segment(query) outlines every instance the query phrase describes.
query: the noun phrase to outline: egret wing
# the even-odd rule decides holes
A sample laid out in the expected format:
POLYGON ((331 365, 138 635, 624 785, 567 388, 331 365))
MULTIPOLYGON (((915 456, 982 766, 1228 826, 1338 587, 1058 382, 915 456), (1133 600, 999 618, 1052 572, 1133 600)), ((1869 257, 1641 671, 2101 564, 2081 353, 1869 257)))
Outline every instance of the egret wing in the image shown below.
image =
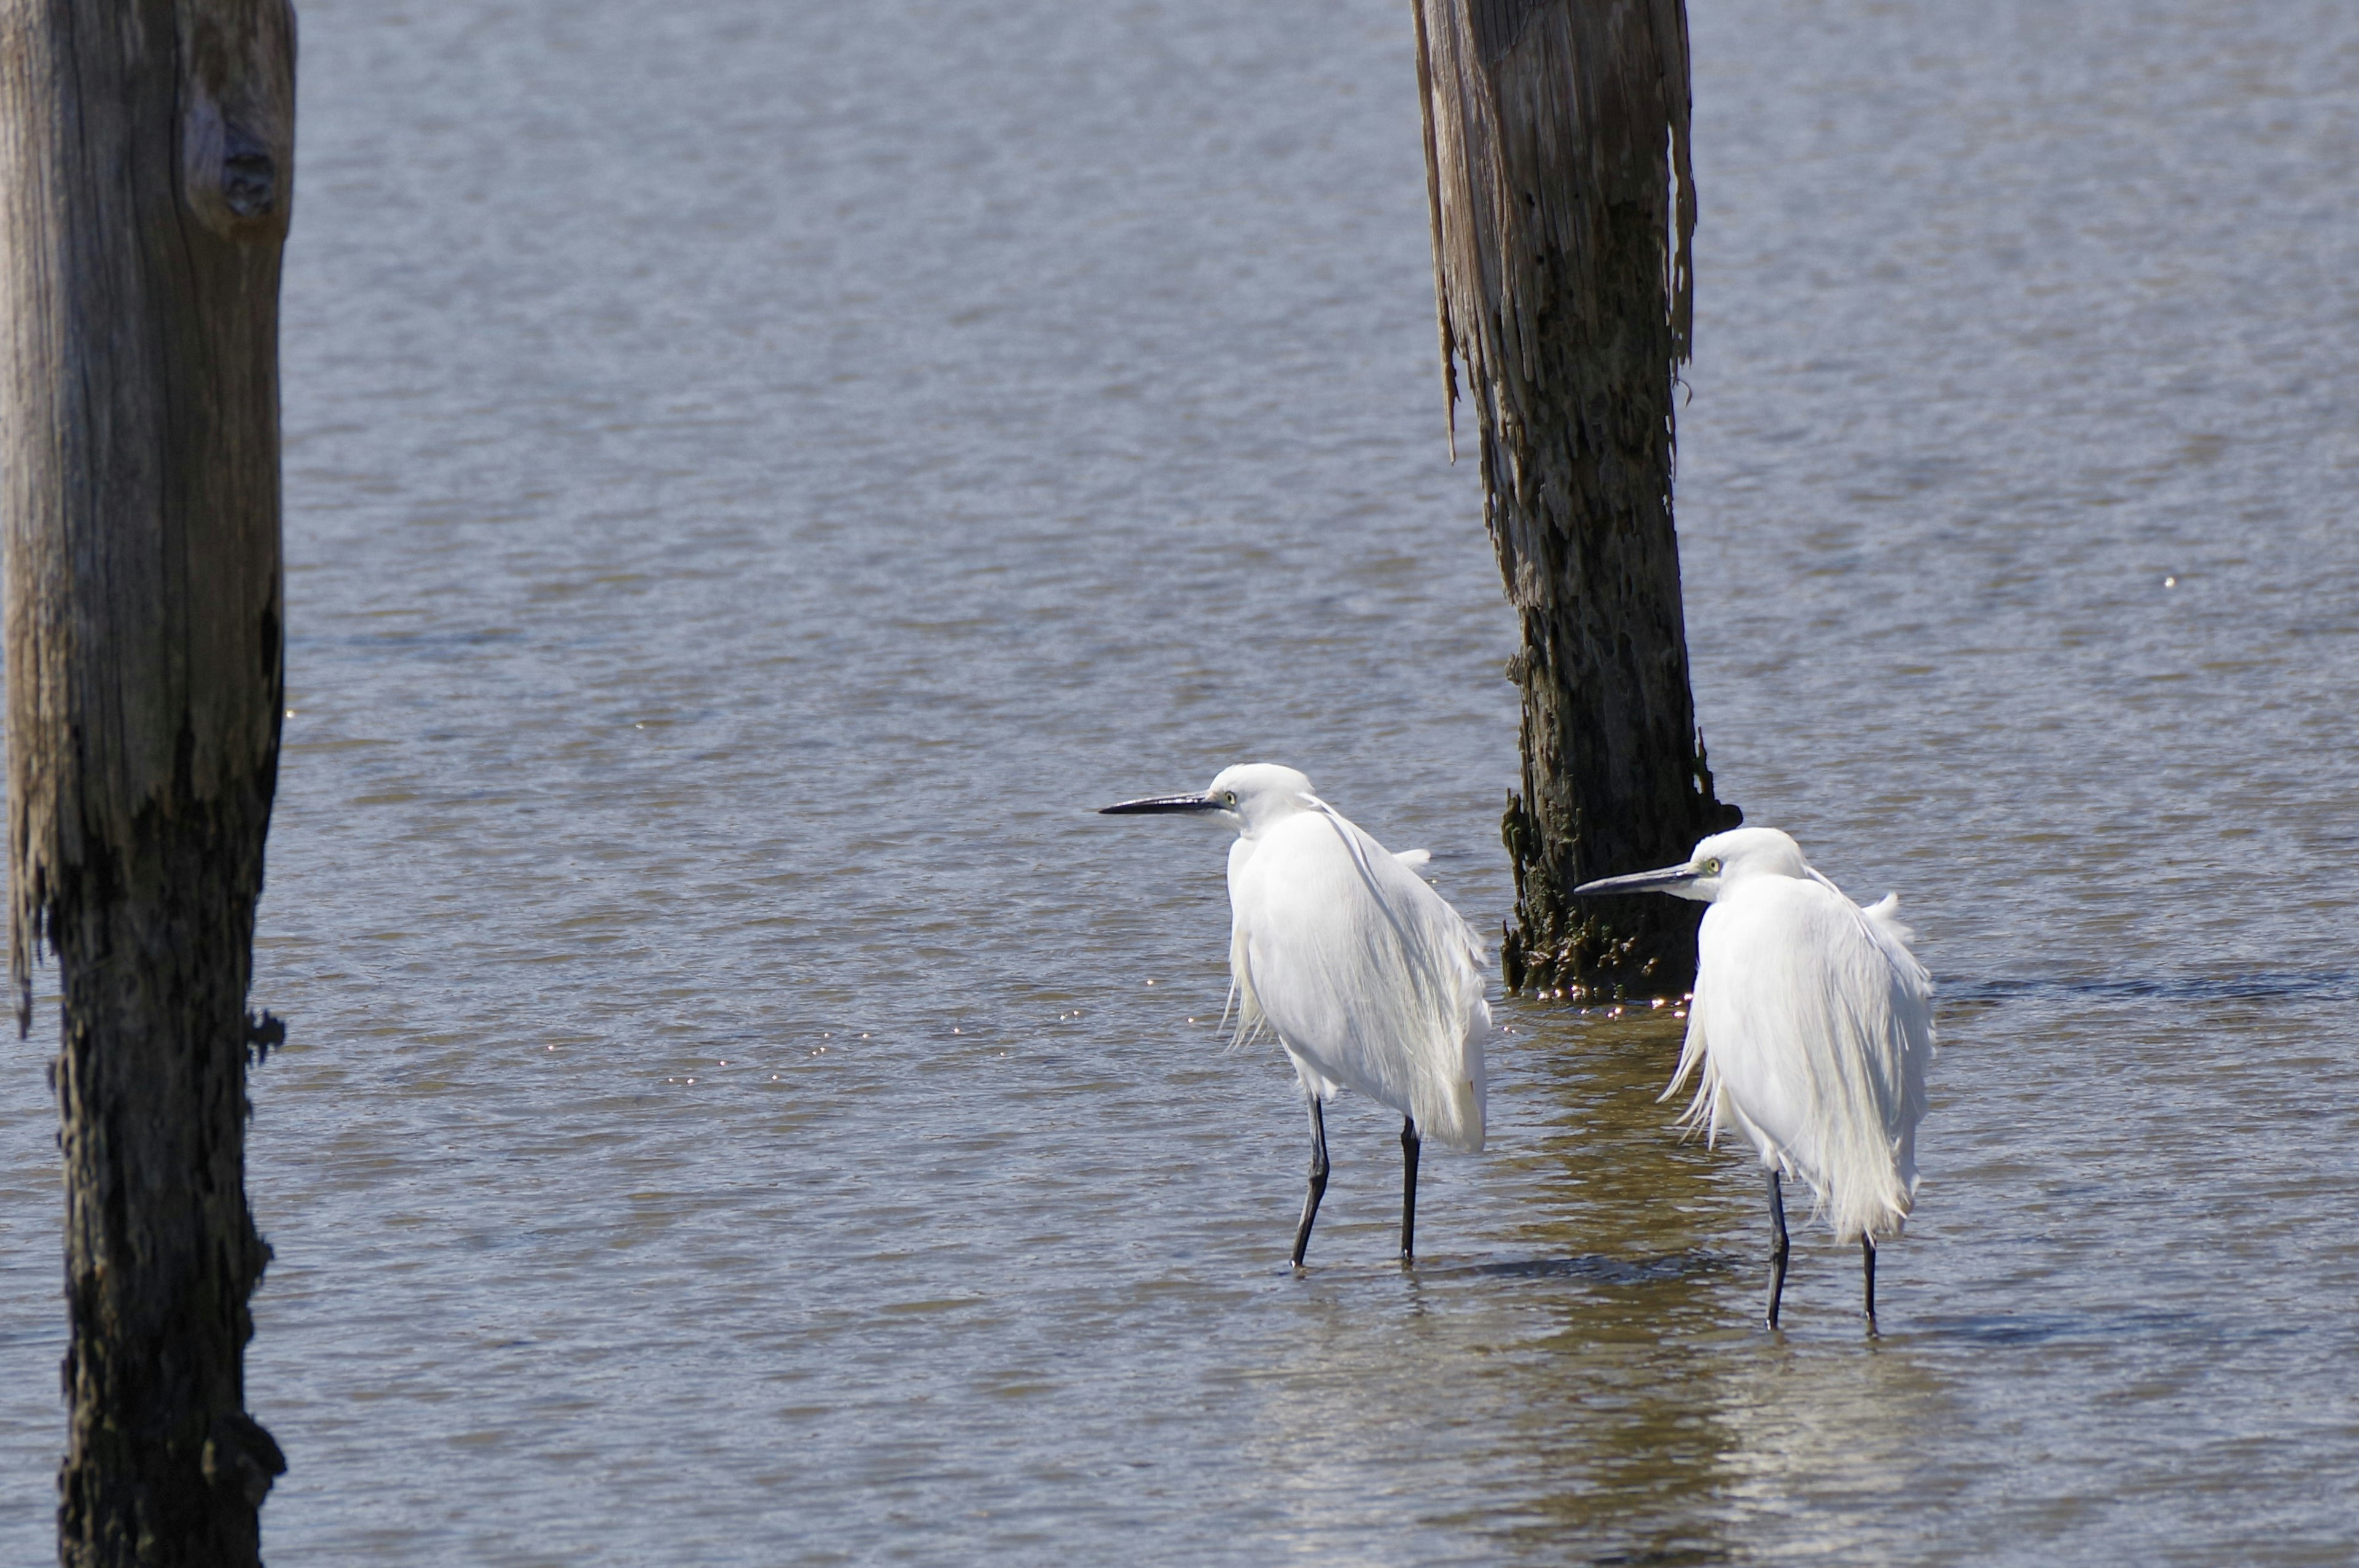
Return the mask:
POLYGON ((1898 917, 1899 901, 1897 893, 1889 892, 1881 901, 1860 911, 1864 929, 1890 965, 1893 1015, 1899 1027, 1901 1103, 1900 1165, 1912 1189, 1917 1179, 1914 1142, 1915 1129, 1925 1114, 1928 1106, 1926 1079, 1935 1048, 1932 1012, 1934 985, 1929 971, 1909 948, 1915 935, 1898 917))
POLYGON ((1232 860, 1233 965, 1241 996, 1250 999, 1253 1017, 1275 1031, 1290 1054, 1328 1079, 1364 1093, 1414 1119, 1423 1133, 1453 1146, 1477 1150, 1483 1142, 1485 1100, 1483 1051, 1490 1022, 1481 970, 1482 951, 1475 935, 1439 894, 1367 835, 1332 811, 1290 817, 1265 833, 1250 856, 1232 860))
POLYGON ((1896 1234, 1906 1220, 1915 1192, 1914 1131, 1924 1108, 1924 1066, 1930 1051, 1930 983, 1885 906, 1873 917, 1823 881, 1766 877, 1731 890, 1707 911, 1700 940, 1699 977, 1681 1076, 1700 1064, 1703 1077, 1688 1115, 1713 1135, 1731 1123, 1744 1131, 1769 1164, 1805 1179, 1841 1237, 1896 1234))

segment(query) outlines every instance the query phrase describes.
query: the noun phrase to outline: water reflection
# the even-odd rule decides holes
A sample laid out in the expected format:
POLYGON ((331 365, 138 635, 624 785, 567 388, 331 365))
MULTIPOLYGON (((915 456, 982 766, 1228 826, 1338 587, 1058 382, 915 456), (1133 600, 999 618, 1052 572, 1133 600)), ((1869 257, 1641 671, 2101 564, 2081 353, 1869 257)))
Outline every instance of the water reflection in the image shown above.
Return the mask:
POLYGON ((1730 1196, 1715 1159, 1667 1135, 1668 1109, 1655 1103, 1682 1025, 1667 1016, 1610 1024, 1517 1006, 1517 1063, 1529 1070, 1538 1135, 1500 1154, 1485 1184, 1515 1192, 1512 1224, 1482 1260, 1436 1260, 1406 1278, 1370 1271, 1316 1271, 1275 1363, 1257 1383, 1255 1460, 1275 1476, 1269 1501, 1283 1513, 1282 1533, 1308 1559, 1332 1561, 1336 1550, 1394 1552, 1404 1534, 1445 1561, 1724 1561, 1735 1548, 1723 1528, 1741 1428, 1728 1422, 1727 1347, 1746 1338, 1746 1290, 1729 1244, 1730 1196), (1479 1478, 1471 1494, 1436 1509, 1417 1476, 1446 1470, 1479 1478))
MULTIPOLYGON (((1725 1434, 1724 1484, 1716 1504, 1748 1541, 1777 1547, 1778 1555, 1874 1562, 1926 1543, 1914 1459, 1932 1433, 1959 1431, 1969 1423, 1948 1377, 1917 1355, 1906 1332, 1884 1336, 1865 1350, 1813 1340, 1783 1339, 1754 1355, 1733 1357, 1711 1421, 1725 1434)), ((1972 1485, 1975 1467, 1969 1463, 1945 1475, 1940 1484, 1951 1495, 1972 1485)))
POLYGON ((1522 1407, 1498 1434, 1495 1472, 1521 1496, 1494 1495, 1495 1528, 1518 1556, 1538 1560, 1571 1550, 1576 1562, 1724 1562, 1734 1549, 1712 1502, 1724 1489, 1729 1433, 1712 1419, 1726 1363, 1714 1347, 1743 1329, 1739 1259, 1731 1252, 1730 1197, 1712 1157, 1669 1133, 1671 1108, 1657 1103, 1685 1025, 1667 1011, 1625 1021, 1549 1021, 1527 1010, 1536 1035, 1531 1047, 1550 1123, 1527 1159, 1539 1196, 1517 1238, 1546 1257, 1579 1249, 1603 1264, 1582 1269, 1582 1286, 1549 1295, 1549 1322, 1517 1385, 1522 1407))

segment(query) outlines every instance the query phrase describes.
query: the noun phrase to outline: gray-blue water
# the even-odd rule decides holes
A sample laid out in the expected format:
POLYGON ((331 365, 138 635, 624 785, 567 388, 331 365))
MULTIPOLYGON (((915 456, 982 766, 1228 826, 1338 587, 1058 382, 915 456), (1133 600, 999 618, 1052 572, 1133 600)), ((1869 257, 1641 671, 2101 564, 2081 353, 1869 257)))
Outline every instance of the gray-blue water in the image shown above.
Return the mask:
MULTIPOLYGON (((1398 0, 1158 4, 309 0, 285 331, 290 708, 255 992, 292 1033, 255 1079, 250 1185, 277 1260, 257 1301, 249 1399, 293 1461, 264 1516, 276 1564, 965 1563, 2329 1564, 2359 1552, 2359 966, 2351 915, 2359 810, 2351 690, 2359 668, 2359 11, 2340 3, 1694 1, 1699 351, 1681 412, 1680 513, 1698 707, 1723 791, 1861 896, 1898 888, 1944 990, 1919 1217, 1882 1268, 1883 1338, 1862 1336, 1852 1253, 1803 1239, 1782 1337, 1755 1327, 1765 1230, 1756 1171, 1670 1132, 1675 1023, 1501 1003, 1489 1153, 1427 1162, 1418 1274, 1388 1265, 1397 1155, 1387 1114, 1346 1100, 1311 1271, 1282 1269, 1307 1150, 1289 1072, 1274 1054, 1219 1051, 1226 925, 1216 840, 1084 810, 1261 756, 1292 762, 1492 930, 1511 901, 1495 824, 1516 765, 1511 642, 1471 464, 1445 461, 1408 7, 1398 0)), ((47 1022, 0 1074, 0 1558, 49 1553, 62 1323, 47 1022)))

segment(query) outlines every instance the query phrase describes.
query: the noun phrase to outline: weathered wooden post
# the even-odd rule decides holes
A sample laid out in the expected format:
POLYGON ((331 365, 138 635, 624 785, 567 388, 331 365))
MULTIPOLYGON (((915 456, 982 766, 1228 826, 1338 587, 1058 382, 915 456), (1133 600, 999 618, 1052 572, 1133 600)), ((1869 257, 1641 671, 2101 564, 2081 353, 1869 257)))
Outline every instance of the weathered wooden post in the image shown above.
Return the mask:
POLYGON ((1680 860, 1697 838, 1740 820, 1716 795, 1693 719, 1671 503, 1674 369, 1688 355, 1694 193, 1690 168, 1687 45, 1683 0, 1415 0, 1442 356, 1452 410, 1461 359, 1479 423, 1487 521, 1523 637, 1510 671, 1522 691, 1523 792, 1511 797, 1502 830, 1515 864, 1518 905, 1502 953, 1509 989, 1564 989, 1573 997, 1679 994, 1691 984, 1699 907, 1667 900, 1573 901, 1568 892, 1582 880, 1680 860))
POLYGON ((282 689, 277 297, 292 179, 294 16, 285 0, 0 0, 0 527, 5 529, 11 961, 21 1032, 30 1027, 30 963, 44 940, 58 961, 63 1000, 61 1052, 54 1066, 66 1180, 69 1447, 60 1476, 60 1561, 69 1565, 258 1563, 258 1509, 284 1459, 242 1407, 249 1297, 269 1256, 245 1204, 244 1162, 250 945, 276 773, 282 689))

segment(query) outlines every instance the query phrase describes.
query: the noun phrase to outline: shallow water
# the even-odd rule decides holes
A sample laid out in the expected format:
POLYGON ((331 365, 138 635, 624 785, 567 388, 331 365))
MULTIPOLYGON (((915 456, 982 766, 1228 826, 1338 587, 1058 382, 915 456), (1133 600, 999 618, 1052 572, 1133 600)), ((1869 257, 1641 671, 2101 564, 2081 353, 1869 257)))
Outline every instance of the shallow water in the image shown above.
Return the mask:
MULTIPOLYGON (((1802 1239, 1782 1336, 1754 1328, 1766 1229, 1756 1170, 1669 1132, 1677 1022, 1502 1003, 1489 1153, 1428 1160, 1417 1274, 1387 1266, 1398 1159, 1389 1115, 1347 1099, 1311 1271, 1283 1271, 1306 1141, 1282 1062, 1218 1049, 1224 945, 1219 842, 1178 824, 1100 821, 1083 808, 1263 756, 1290 761, 1490 929, 1511 903, 1495 822, 1515 767, 1511 645, 1471 465, 1445 461, 1406 5, 397 4, 310 0, 286 332, 291 708, 255 996, 292 1026, 254 1087, 253 1202, 278 1256, 257 1303, 250 1401, 294 1462, 264 1514, 277 1563, 963 1562, 2343 1563, 2359 1543, 2359 966, 2352 953, 2359 451, 2359 14, 2332 4, 1697 5, 1698 352, 1681 426, 1680 516, 1698 704, 1723 791, 1861 895, 1898 888, 1944 991, 1919 1217, 1880 1270, 1884 1336, 1862 1336, 1851 1253, 1802 1239)), ((0 1079, 0 1558, 47 1556, 62 1329, 46 1028, 0 1079)))

